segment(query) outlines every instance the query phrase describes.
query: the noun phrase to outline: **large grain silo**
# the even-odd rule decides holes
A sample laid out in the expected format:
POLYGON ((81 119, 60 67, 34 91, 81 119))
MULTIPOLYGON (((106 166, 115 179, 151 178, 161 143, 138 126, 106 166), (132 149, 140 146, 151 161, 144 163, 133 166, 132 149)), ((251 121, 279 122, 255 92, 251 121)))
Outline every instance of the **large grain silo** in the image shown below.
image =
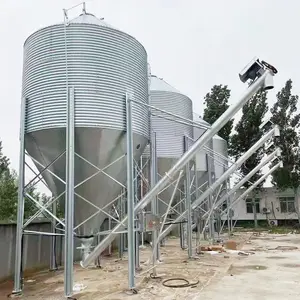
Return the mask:
MULTIPOLYGON (((169 118, 171 117, 155 110, 152 110, 151 121, 151 131, 156 133, 157 168, 159 177, 164 176, 183 154, 184 152, 184 135, 193 139, 193 126, 180 123, 164 118, 165 117, 169 118)), ((162 79, 153 75, 151 76, 150 95, 150 101, 151 105, 158 108, 191 120, 193 119, 192 102, 189 98, 177 90, 162 79)), ((159 201, 159 214, 164 214, 174 189, 174 185, 161 192, 158 196, 162 201, 159 201)), ((180 198, 180 192, 176 192, 175 196, 174 203, 180 198)), ((183 179, 179 186, 182 187, 183 179)))
MULTIPOLYGON (((112 27, 93 15, 85 12, 78 17, 70 21, 68 26, 57 24, 38 30, 27 39, 24 45, 23 94, 26 99, 25 134, 25 148, 32 157, 45 166, 50 164, 66 149, 66 95, 68 87, 74 87, 75 109, 75 186, 90 177, 97 172, 99 173, 76 188, 75 205, 75 227, 97 212, 97 207, 102 208, 117 196, 126 180, 126 117, 125 94, 129 93, 136 100, 148 104, 148 83, 147 54, 143 46, 133 37, 112 27), (98 172, 104 168, 106 174, 98 172)), ((142 106, 133 104, 133 139, 134 159, 139 159, 149 139, 149 120, 148 109, 142 106)), ((77 236, 89 236, 97 233, 106 216, 102 212, 90 219, 76 230, 77 236)), ((65 186, 56 178, 46 171, 43 176, 54 196, 58 196, 65 190, 65 186)), ((51 165, 49 169, 64 180, 66 165, 64 156, 51 165)), ((36 163, 38 169, 42 172, 42 167, 36 163)), ((60 202, 64 206, 64 196, 60 202)))

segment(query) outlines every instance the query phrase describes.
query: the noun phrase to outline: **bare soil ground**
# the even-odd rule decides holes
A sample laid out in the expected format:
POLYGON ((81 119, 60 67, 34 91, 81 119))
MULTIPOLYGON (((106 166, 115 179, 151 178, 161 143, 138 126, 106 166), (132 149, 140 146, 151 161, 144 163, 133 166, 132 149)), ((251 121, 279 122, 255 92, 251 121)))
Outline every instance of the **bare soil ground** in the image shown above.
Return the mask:
MULTIPOLYGON (((169 239, 165 247, 161 247, 161 262, 157 266, 157 272, 160 278, 154 279, 148 275, 153 271, 145 272, 152 267, 146 263, 150 259, 151 248, 141 249, 140 253, 142 270, 136 272, 136 279, 138 294, 133 295, 127 291, 128 276, 127 271, 127 258, 125 257, 121 260, 117 259, 117 254, 102 259, 102 269, 83 269, 75 264, 74 284, 83 289, 73 296, 79 300, 89 300, 108 299, 112 300, 127 299, 163 299, 167 300, 180 299, 220 299, 220 294, 222 299, 266 299, 270 300, 283 299, 300 299, 298 290, 300 270, 300 236, 295 234, 281 235, 262 233, 256 236, 251 233, 243 233, 236 233, 233 237, 238 243, 240 248, 251 253, 249 256, 238 255, 237 251, 229 251, 229 253, 218 253, 208 252, 191 260, 187 260, 187 251, 179 249, 179 239, 169 239), (171 288, 163 286, 162 281, 166 279, 179 277, 197 283, 193 287, 180 288, 171 288)), ((52 273, 46 271, 35 274, 25 279, 24 293, 21 299, 40 300, 54 300, 63 299, 63 270, 52 273)), ((0 299, 7 299, 7 295, 12 291, 12 281, 0 285, 0 299)))

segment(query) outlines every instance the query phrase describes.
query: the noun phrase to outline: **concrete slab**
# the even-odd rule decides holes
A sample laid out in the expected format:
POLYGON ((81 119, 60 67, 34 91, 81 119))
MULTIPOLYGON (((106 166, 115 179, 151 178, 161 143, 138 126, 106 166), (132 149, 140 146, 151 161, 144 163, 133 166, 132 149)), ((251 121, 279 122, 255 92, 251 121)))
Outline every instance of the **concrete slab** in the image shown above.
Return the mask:
MULTIPOLYGON (((206 300, 215 299, 230 300, 234 299, 241 300, 289 300, 300 299, 300 290, 299 286, 300 278, 300 249, 295 250, 295 246, 300 246, 300 239, 299 235, 289 234, 291 235, 276 235, 262 234, 251 241, 251 244, 246 244, 243 248, 244 251, 251 250, 256 253, 247 257, 241 257, 235 261, 229 269, 226 275, 218 282, 207 287, 201 294, 201 298, 206 300)), ((200 298, 194 297, 195 300, 200 298)))

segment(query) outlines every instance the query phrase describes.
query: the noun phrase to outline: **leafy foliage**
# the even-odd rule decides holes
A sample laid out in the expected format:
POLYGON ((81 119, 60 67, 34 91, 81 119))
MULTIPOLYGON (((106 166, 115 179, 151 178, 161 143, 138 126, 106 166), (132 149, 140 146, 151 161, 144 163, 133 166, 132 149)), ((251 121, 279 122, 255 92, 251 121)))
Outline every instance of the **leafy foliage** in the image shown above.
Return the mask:
POLYGON ((5 220, 7 221, 16 219, 17 211, 17 196, 18 192, 16 180, 16 174, 9 171, 10 170, 6 170, 1 173, 0 182, 0 220, 5 220))
MULTIPOLYGON (((212 124, 226 111, 229 106, 228 101, 230 97, 230 91, 226 85, 214 85, 209 93, 207 93, 204 99, 204 105, 206 105, 204 112, 203 119, 209 123, 212 124)), ((231 133, 233 126, 233 118, 220 130, 218 134, 227 141, 229 146, 230 139, 229 137, 231 133)))
POLYGON ((1 174, 6 171, 8 170, 9 163, 9 159, 5 156, 4 156, 2 151, 3 147, 2 148, 2 143, 0 140, 0 174, 1 174))
POLYGON ((277 169, 273 174, 273 178, 272 182, 277 188, 282 190, 288 188, 298 189, 300 182, 300 164, 299 141, 299 134, 298 129, 299 127, 300 115, 297 111, 298 97, 297 95, 292 95, 292 81, 290 78, 276 96, 277 100, 272 109, 271 110, 272 116, 271 121, 275 124, 279 125, 280 129, 280 137, 274 138, 274 144, 281 149, 281 154, 283 165, 283 169, 277 169))
MULTIPOLYGON (((2 145, 0 141, 0 221, 15 221, 17 217, 18 193, 18 177, 15 171, 9 169, 9 159, 3 155, 2 150, 2 145)), ((36 206, 30 199, 25 199, 24 206, 24 218, 27 219, 34 214, 37 210, 36 206)), ((38 201, 44 201, 48 200, 47 195, 41 194, 37 192, 34 186, 30 186, 27 190, 28 194, 38 201)))
MULTIPOLYGON (((235 128, 236 132, 231 138, 231 147, 228 153, 236 160, 249 150, 262 136, 263 134, 262 130, 259 128, 263 121, 264 117, 268 110, 267 99, 267 91, 259 91, 245 104, 242 110, 243 114, 240 120, 237 124, 235 128)), ((262 147, 258 150, 242 165, 241 170, 243 177, 252 171, 261 161, 264 155, 264 148, 262 147)), ((261 172, 258 172, 249 180, 254 181, 258 180, 261 176, 261 172)), ((251 184, 247 181, 244 185, 247 188, 251 184)), ((263 186, 263 181, 262 183, 259 187, 263 186)))

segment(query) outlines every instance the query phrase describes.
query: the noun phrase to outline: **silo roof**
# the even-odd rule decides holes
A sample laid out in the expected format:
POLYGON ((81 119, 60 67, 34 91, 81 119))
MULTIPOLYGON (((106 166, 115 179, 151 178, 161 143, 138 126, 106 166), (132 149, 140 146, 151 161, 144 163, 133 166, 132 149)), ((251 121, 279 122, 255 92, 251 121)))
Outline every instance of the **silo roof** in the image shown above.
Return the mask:
POLYGON ((193 115, 193 121, 194 121, 204 126, 205 127, 210 128, 211 126, 210 124, 202 119, 201 116, 194 112, 193 115))
POLYGON ((74 23, 79 24, 77 23, 86 24, 92 24, 100 26, 112 28, 117 29, 112 26, 104 21, 104 18, 98 18, 92 14, 88 13, 84 13, 75 18, 70 20, 69 23, 74 23))
POLYGON ((151 76, 151 81, 150 90, 155 91, 162 91, 171 92, 175 93, 182 94, 182 93, 170 85, 165 81, 161 78, 156 77, 158 76, 152 75, 151 76))
MULTIPOLYGON (((193 117, 194 121, 208 128, 212 127, 211 126, 211 124, 210 124, 201 118, 201 116, 194 112, 193 115, 193 117)), ((226 141, 223 138, 218 135, 214 135, 214 137, 212 138, 222 140, 226 141)))

